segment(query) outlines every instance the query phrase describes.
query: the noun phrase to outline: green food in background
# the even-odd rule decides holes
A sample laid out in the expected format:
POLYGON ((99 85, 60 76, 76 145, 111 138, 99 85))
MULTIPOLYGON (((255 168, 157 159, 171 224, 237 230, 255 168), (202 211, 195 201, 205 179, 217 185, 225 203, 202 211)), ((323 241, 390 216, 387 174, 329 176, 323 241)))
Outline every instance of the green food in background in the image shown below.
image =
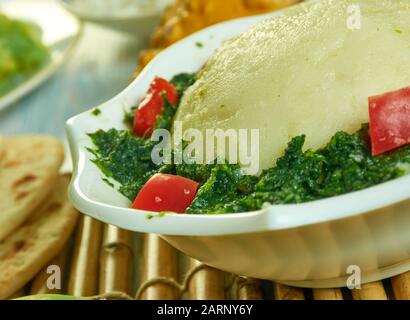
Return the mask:
POLYGON ((40 33, 37 27, 26 22, 10 19, 0 13, 0 96, 4 95, 40 69, 50 58, 50 54, 48 50, 41 41, 40 33))

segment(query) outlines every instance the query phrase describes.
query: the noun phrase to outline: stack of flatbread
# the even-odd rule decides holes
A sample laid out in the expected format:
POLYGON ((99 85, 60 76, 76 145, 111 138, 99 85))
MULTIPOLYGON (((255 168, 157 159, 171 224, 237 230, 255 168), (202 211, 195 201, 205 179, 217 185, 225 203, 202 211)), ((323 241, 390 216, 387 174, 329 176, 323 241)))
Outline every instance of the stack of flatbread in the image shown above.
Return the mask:
POLYGON ((66 175, 60 175, 59 170, 64 158, 64 150, 62 144, 55 138, 44 136, 21 136, 7 139, 0 137, 0 299, 5 299, 24 286, 63 249, 76 223, 78 213, 69 203, 66 195, 70 177, 66 175))

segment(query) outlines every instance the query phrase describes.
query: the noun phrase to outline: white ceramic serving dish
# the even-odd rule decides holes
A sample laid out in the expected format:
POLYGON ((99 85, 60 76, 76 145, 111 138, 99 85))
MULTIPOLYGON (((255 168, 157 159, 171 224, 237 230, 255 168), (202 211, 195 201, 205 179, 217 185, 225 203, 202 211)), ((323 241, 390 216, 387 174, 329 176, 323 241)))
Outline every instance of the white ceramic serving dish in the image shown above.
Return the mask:
POLYGON ((52 0, 0 0, 0 12, 7 14, 11 18, 24 20, 35 23, 41 29, 43 41, 50 51, 52 59, 32 76, 5 95, 0 97, 0 110, 4 109, 23 97, 38 87, 59 69, 64 62, 70 57, 77 42, 81 34, 82 27, 80 22, 73 16, 65 11, 52 0))
POLYGON ((352 265, 360 266, 363 283, 388 277, 410 270, 410 176, 405 177, 358 192, 306 204, 273 206, 257 212, 214 216, 169 214, 161 218, 147 219, 147 213, 130 209, 130 202, 101 180, 102 175, 98 168, 90 161, 93 157, 85 148, 93 146, 87 134, 100 129, 123 128, 123 110, 134 105, 142 98, 154 76, 158 75, 168 78, 180 72, 192 72, 198 70, 222 43, 264 19, 282 13, 276 13, 231 21, 204 30, 172 46, 157 57, 139 76, 132 84, 116 97, 99 107, 102 113, 98 118, 87 111, 67 121, 67 132, 74 162, 74 172, 69 194, 72 203, 82 212, 102 221, 128 230, 161 234, 166 241, 187 254, 205 263, 220 269, 252 277, 275 280, 282 283, 304 287, 329 287, 346 286, 347 268, 352 265), (196 46, 197 41, 205 44, 201 49, 196 46))
MULTIPOLYGON (((116 30, 129 33, 134 36, 139 35, 140 37, 144 37, 150 34, 160 21, 160 17, 166 6, 171 0, 157 0, 155 6, 140 10, 136 7, 127 8, 126 6, 117 8, 117 10, 106 11, 100 10, 91 10, 78 0, 58 0, 65 9, 79 18, 84 21, 91 22, 116 30)), ((101 3, 105 2, 112 3, 112 0, 97 0, 101 3)))

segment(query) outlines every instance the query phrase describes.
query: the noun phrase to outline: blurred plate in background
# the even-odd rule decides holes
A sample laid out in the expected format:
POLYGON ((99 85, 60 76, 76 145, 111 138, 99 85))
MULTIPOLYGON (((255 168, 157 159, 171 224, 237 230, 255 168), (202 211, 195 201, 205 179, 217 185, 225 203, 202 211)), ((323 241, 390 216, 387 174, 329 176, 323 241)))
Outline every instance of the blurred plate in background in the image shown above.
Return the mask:
POLYGON ((108 28, 132 34, 134 36, 138 36, 142 38, 146 37, 151 34, 160 21, 160 17, 171 0, 58 0, 68 11, 82 20, 95 23, 108 28))
POLYGON ((49 48, 51 56, 51 60, 42 68, 32 76, 5 95, 0 98, 0 110, 4 109, 12 104, 36 88, 53 74, 70 56, 79 38, 81 31, 81 24, 77 19, 62 8, 54 0, 0 0, 0 12, 5 14, 12 19, 17 19, 32 22, 39 26, 42 32, 42 39, 44 44, 49 48))

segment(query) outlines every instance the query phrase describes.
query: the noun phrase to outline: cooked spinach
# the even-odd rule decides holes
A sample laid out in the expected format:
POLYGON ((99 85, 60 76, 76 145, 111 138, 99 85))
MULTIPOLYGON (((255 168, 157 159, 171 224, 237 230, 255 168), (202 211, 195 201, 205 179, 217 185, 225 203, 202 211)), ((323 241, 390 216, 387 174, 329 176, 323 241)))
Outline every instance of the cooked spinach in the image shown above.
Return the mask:
POLYGON ((176 87, 179 97, 182 97, 186 90, 196 82, 197 78, 197 77, 196 73, 182 73, 173 77, 170 82, 176 87))
POLYGON ((253 192, 256 183, 258 179, 256 176, 251 176, 243 175, 238 165, 222 164, 214 166, 211 170, 209 178, 206 181, 200 188, 195 199, 191 205, 187 210, 187 213, 202 214, 211 214, 226 213, 227 211, 225 207, 253 192))
POLYGON ((203 184, 210 178, 212 170, 217 165, 213 164, 195 164, 197 163, 191 164, 184 163, 180 164, 176 164, 176 175, 184 177, 193 180, 200 183, 201 184, 203 184))
POLYGON ((49 62, 51 58, 49 50, 43 43, 39 27, 28 22, 12 19, 0 13, 0 96, 4 95, 30 77, 35 74, 38 70, 49 62))
POLYGON ((172 126, 174 117, 176 113, 177 109, 177 106, 173 106, 164 96, 162 98, 164 102, 164 108, 161 114, 157 117, 156 122, 154 126, 154 130, 163 129, 170 130, 172 126))
POLYGON ((201 186, 187 213, 200 214, 216 214, 251 211, 260 209, 266 204, 280 204, 299 203, 321 199, 367 188, 410 173, 410 145, 377 157, 371 156, 369 142, 368 129, 366 126, 353 135, 341 132, 336 133, 325 147, 316 151, 309 150, 303 151, 305 136, 300 136, 292 139, 282 157, 277 160, 276 166, 263 172, 259 177, 244 175, 238 165, 224 164, 173 164, 158 166, 151 161, 151 152, 156 143, 136 137, 129 132, 112 129, 106 132, 100 130, 90 136, 97 148, 90 150, 96 156, 95 163, 107 177, 112 178, 121 184, 120 192, 132 201, 149 178, 156 173, 166 173, 179 175, 199 182, 201 186))
POLYGON ((123 120, 125 124, 132 128, 134 124, 134 118, 135 112, 137 108, 138 107, 133 107, 129 110, 124 112, 124 116, 123 120))
POLYGON ((152 175, 159 171, 160 167, 154 164, 151 159, 151 152, 156 143, 133 136, 129 131, 119 131, 114 129, 105 132, 101 130, 89 135, 91 138, 96 148, 94 149, 89 149, 95 156, 94 162, 107 177, 112 178, 121 184, 120 192, 132 201, 136 196, 142 187, 152 175))
MULTIPOLYGON (((151 159, 151 152, 156 143, 145 139, 133 136, 128 130, 122 131, 112 129, 106 132, 101 130, 89 135, 95 145, 95 149, 88 150, 95 155, 94 162, 106 176, 112 178, 121 184, 119 191, 128 198, 133 201, 140 190, 150 177, 156 173, 176 173, 176 166, 172 165, 165 165, 159 166, 154 164, 151 159)), ((165 107, 162 114, 158 117, 154 129, 170 129, 178 106, 173 106, 164 98, 165 107)), ((182 73, 172 78, 171 82, 176 88, 180 97, 182 97, 187 88, 191 86, 196 80, 196 74, 182 73)), ((125 113, 124 122, 132 127, 134 120, 134 115, 136 106, 129 111, 125 113)))
MULTIPOLYGON (((255 186, 253 192, 245 196, 239 193, 237 198, 228 203, 224 197, 223 202, 216 205, 211 192, 210 194, 205 193, 206 183, 200 190, 194 202, 196 210, 188 210, 195 213, 226 213, 251 211, 261 209, 265 203, 272 204, 278 204, 301 203, 325 198, 360 190, 391 180, 410 173, 410 145, 394 151, 377 157, 371 157, 368 133, 368 129, 365 125, 358 133, 352 135, 342 132, 336 133, 327 146, 322 149, 315 151, 308 150, 303 152, 303 147, 305 140, 304 136, 294 138, 289 144, 283 156, 277 162, 276 166, 262 173, 255 186)), ((224 183, 227 179, 222 176, 214 176, 218 181, 212 184, 224 183)))

